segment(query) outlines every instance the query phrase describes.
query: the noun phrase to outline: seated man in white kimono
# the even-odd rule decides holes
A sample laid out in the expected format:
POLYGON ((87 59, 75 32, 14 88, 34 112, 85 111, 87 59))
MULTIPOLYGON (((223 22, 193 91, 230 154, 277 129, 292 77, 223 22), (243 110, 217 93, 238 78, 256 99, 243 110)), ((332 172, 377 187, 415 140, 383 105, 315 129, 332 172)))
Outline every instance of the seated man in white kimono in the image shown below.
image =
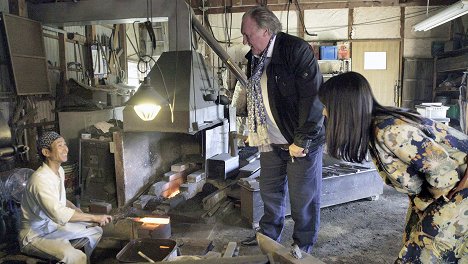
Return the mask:
POLYGON ((60 164, 67 161, 68 155, 68 148, 63 137, 54 132, 46 132, 38 139, 37 146, 39 155, 44 161, 43 165, 37 169, 29 179, 22 198, 21 205, 22 213, 19 237, 20 248, 23 253, 49 259, 60 261, 68 264, 77 263, 87 263, 92 252, 101 238, 103 231, 101 227, 109 223, 113 218, 108 215, 95 215, 84 213, 72 203, 66 199, 66 193, 64 183, 64 171, 60 164), (89 242, 84 247, 85 252, 74 248, 70 241, 78 238, 87 238, 89 242))

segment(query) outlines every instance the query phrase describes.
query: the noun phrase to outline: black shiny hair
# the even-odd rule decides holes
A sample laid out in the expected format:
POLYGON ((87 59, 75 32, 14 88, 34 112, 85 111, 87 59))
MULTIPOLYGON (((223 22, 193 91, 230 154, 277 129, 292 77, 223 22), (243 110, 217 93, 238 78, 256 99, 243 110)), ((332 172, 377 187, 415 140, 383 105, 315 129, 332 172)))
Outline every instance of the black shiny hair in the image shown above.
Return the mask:
POLYGON ((373 121, 376 116, 393 116, 399 118, 403 118, 411 122, 420 122, 420 117, 405 109, 380 105, 375 98, 373 94, 369 83, 365 77, 358 73, 354 72, 347 72, 331 78, 322 85, 319 91, 319 97, 324 105, 327 112, 326 137, 327 150, 330 156, 352 162, 361 162, 365 159, 369 149, 369 145, 374 146, 373 121))

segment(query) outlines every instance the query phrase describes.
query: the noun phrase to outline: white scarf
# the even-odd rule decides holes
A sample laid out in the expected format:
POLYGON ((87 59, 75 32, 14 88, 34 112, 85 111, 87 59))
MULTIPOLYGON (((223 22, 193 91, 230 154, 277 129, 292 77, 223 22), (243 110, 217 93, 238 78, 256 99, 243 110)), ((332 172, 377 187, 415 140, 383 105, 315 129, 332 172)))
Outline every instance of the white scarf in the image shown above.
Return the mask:
POLYGON ((265 62, 269 47, 276 35, 272 35, 268 44, 260 58, 258 59, 258 63, 254 64, 255 58, 253 54, 252 55, 251 77, 248 79, 247 88, 247 109, 248 115, 249 137, 249 146, 257 146, 261 152, 272 151, 268 134, 268 129, 266 119, 266 111, 264 106, 261 85, 261 79, 265 66, 265 62))

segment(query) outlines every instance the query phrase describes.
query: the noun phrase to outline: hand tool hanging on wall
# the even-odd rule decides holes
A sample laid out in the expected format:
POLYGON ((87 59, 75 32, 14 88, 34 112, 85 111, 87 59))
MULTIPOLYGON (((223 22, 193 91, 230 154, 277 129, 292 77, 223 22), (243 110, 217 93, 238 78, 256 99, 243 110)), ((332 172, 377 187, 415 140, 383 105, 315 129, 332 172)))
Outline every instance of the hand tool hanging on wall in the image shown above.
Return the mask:
POLYGON ((151 0, 147 0, 147 20, 144 24, 148 32, 148 34, 152 43, 152 47, 154 51, 156 48, 156 39, 152 24, 152 2, 151 0))
POLYGON ((150 21, 146 21, 144 24, 148 32, 150 39, 152 43, 152 46, 153 50, 156 49, 156 39, 153 27, 152 28, 152 23, 150 21))
POLYGON ((116 23, 113 28, 111 40, 110 38, 109 43, 109 49, 110 53, 109 64, 110 71, 111 73, 117 75, 120 79, 121 77, 121 69, 119 56, 123 51, 119 46, 119 27, 116 23))

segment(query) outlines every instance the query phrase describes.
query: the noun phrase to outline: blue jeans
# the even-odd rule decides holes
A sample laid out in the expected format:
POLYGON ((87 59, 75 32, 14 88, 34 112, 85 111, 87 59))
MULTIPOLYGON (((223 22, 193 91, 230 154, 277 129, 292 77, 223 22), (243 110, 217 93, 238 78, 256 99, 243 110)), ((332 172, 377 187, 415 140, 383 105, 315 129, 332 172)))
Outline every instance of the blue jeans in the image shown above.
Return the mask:
POLYGON ((293 240, 304 251, 309 252, 314 244, 317 240, 320 223, 320 204, 322 181, 322 164, 323 148, 321 145, 317 150, 309 152, 306 157, 301 158, 297 158, 292 162, 288 151, 274 147, 273 151, 261 153, 260 160, 261 165, 260 184, 260 191, 264 206, 264 214, 259 223, 262 233, 279 242, 284 223, 285 207, 285 194, 289 190, 290 201, 291 205, 291 215, 294 222, 293 240))

